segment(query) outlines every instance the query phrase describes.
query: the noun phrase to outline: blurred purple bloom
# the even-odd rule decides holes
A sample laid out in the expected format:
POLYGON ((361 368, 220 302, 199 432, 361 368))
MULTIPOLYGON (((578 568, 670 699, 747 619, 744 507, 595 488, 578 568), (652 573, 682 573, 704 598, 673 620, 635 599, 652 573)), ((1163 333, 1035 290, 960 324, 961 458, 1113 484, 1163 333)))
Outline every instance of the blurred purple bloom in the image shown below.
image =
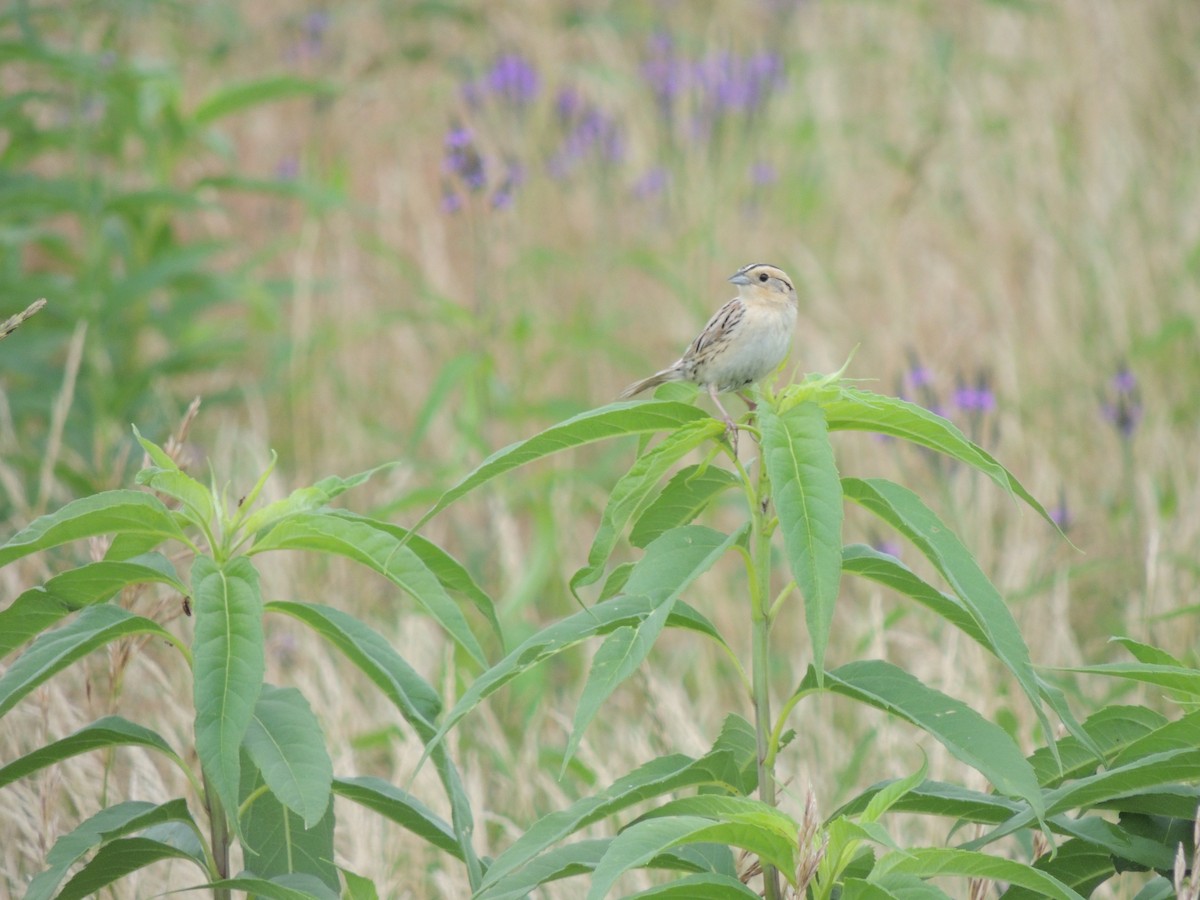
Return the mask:
POLYGON ((669 180, 668 171, 663 167, 657 166, 648 170, 633 184, 632 191, 635 198, 644 199, 660 194, 665 190, 669 180))
POLYGON ((871 547, 878 552, 883 553, 898 559, 901 557, 902 549, 901 545, 895 540, 877 538, 871 542, 871 547))
POLYGON ((775 168, 770 162, 763 160, 758 160, 751 165, 750 172, 750 176, 754 185, 760 187, 764 187, 772 184, 776 182, 778 176, 775 168))
POLYGON ((491 204, 494 209, 507 209, 511 207, 516 189, 525 182, 525 171, 523 166, 516 162, 510 161, 503 181, 493 194, 491 198, 491 204))
POLYGON ((965 412, 981 414, 991 411, 995 406, 995 396, 989 387, 985 383, 975 386, 959 385, 954 392, 954 403, 957 408, 965 412))
POLYGON ((495 60, 485 77, 486 86, 492 93, 511 105, 518 107, 525 107, 536 98, 539 87, 539 79, 537 71, 525 57, 516 53, 508 53, 502 55, 495 60))
POLYGON ((697 63, 695 67, 695 80, 705 94, 708 108, 717 115, 728 112, 754 113, 761 109, 774 89, 782 82, 783 66, 777 54, 765 52, 748 57, 742 57, 723 51, 697 63))
POLYGON ((292 181, 299 177, 299 162, 295 156, 289 156, 280 160, 276 165, 274 173, 276 180, 283 181, 292 181))
POLYGON ((444 213, 449 214, 453 214, 461 211, 463 204, 462 197, 447 183, 443 183, 441 201, 441 208, 444 213))
POLYGON ((584 105, 565 135, 559 149, 548 161, 550 174, 557 178, 564 178, 580 164, 589 158, 596 158, 606 163, 620 163, 625 157, 625 143, 622 131, 616 120, 591 105, 584 105))
POLYGON ((1067 504, 1065 491, 1060 490, 1058 502, 1056 506, 1047 511, 1052 520, 1059 528, 1064 533, 1068 531, 1074 521, 1067 504))
POLYGON ((561 124, 565 126, 574 120, 582 108, 583 102, 579 93, 575 88, 569 86, 560 88, 555 97, 555 112, 561 124))
POLYGON ((1112 380, 1112 385, 1115 391, 1119 394, 1131 394, 1135 392, 1137 387, 1136 378, 1126 365, 1122 365, 1112 380))
POLYGON ((472 133, 466 127, 456 124, 451 127, 444 139, 443 172, 458 176, 468 188, 475 191, 482 189, 486 184, 486 174, 483 160, 474 145, 472 133))
POLYGON ((675 54, 673 39, 669 33, 657 30, 647 41, 647 56, 642 66, 642 74, 648 84, 658 106, 665 117, 670 118, 675 102, 685 89, 687 79, 685 65, 675 54))

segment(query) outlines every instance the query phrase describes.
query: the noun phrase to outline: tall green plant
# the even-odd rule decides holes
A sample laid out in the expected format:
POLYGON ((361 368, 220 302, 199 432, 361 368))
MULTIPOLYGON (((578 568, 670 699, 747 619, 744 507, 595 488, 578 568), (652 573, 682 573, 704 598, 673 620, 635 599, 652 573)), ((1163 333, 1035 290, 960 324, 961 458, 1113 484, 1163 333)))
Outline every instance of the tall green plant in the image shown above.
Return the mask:
MULTIPOLYGON (((330 500, 369 477, 331 478, 256 510, 261 484, 231 509, 221 491, 190 479, 158 447, 142 441, 152 463, 138 478, 152 493, 117 490, 82 499, 34 522, 0 547, 0 563, 97 534, 114 535, 105 558, 62 573, 23 594, 0 615, 4 655, 29 642, 0 679, 0 714, 92 650, 123 637, 152 634, 167 641, 192 677, 196 718, 192 747, 174 748, 149 726, 111 715, 0 768, 0 786, 78 753, 131 744, 158 750, 191 778, 194 796, 114 804, 60 838, 28 896, 83 896, 163 857, 188 858, 218 897, 238 888, 264 896, 326 896, 366 889, 364 879, 333 867, 334 796, 360 802, 461 862, 476 900, 519 899, 558 879, 588 876, 588 898, 609 897, 624 874, 639 867, 671 871, 676 879, 634 895, 643 898, 754 898, 757 878, 766 897, 947 897, 937 880, 950 876, 1005 883, 1007 897, 1080 898, 1122 870, 1153 870, 1142 896, 1168 896, 1191 885, 1187 867, 1176 863, 1200 798, 1200 716, 1190 713, 1172 721, 1144 707, 1108 707, 1076 722, 1059 691, 1037 669, 1000 593, 941 519, 912 492, 888 480, 839 477, 831 441, 833 431, 870 430, 917 443, 976 469, 1044 516, 1044 510, 1008 471, 946 421, 912 404, 860 390, 830 376, 765 394, 750 426, 759 457, 746 466, 722 439, 723 425, 684 401, 618 403, 576 416, 496 453, 444 494, 413 530, 329 507, 330 500), (697 758, 676 752, 648 761, 599 791, 540 818, 494 859, 481 859, 473 849, 473 812, 443 738, 485 700, 513 680, 586 641, 599 639, 564 754, 563 769, 615 689, 642 665, 665 629, 680 629, 726 652, 745 685, 749 715, 730 709, 709 751, 697 758), (642 452, 614 487, 587 561, 571 582, 577 591, 602 581, 597 602, 545 627, 492 663, 468 616, 499 634, 490 597, 457 562, 416 532, 431 518, 496 477, 567 448, 638 435, 642 452), (1009 733, 963 702, 881 659, 826 662, 829 632, 844 575, 878 581, 966 635, 999 660, 1050 736, 1057 721, 1069 734, 1026 755, 1009 733), (333 774, 320 726, 299 691, 263 683, 265 624, 280 614, 301 622, 328 640, 401 711, 436 769, 452 816, 447 822, 407 790, 370 776, 333 774), (776 767, 796 709, 817 692, 881 710, 935 741, 993 786, 986 792, 926 778, 926 771, 868 787, 821 823, 810 806, 798 820, 776 794, 776 767), (340 609, 260 596, 255 557, 284 549, 345 556, 391 579, 458 644, 464 672, 482 669, 452 709, 375 630, 340 609), (682 595, 718 560, 730 552, 743 560, 749 659, 682 595), (841 541, 843 505, 849 499, 899 530, 946 584, 938 588, 891 555, 841 541), (124 610, 112 597, 125 585, 158 581, 192 597, 195 623, 190 636, 124 610), (771 675, 787 668, 770 630, 783 608, 803 601, 814 662, 786 693, 771 675), (886 814, 901 810, 977 826, 968 839, 947 847, 902 847, 886 828, 886 814), (696 522, 720 497, 741 490, 745 519, 729 533, 696 522), (1025 847, 1059 845, 1056 854, 987 853, 993 842, 1017 834, 1025 847), (181 543, 194 557, 186 580, 156 548, 181 543), (642 556, 611 566, 622 533, 642 556), (229 849, 240 843, 247 870, 229 872, 229 849), (192 751, 201 761, 198 779, 180 761, 192 751), (705 448, 702 462, 684 465, 687 456, 705 448)), ((1158 685, 1190 704, 1200 695, 1195 668, 1128 640, 1135 664, 1083 670, 1158 685)))
POLYGON ((215 309, 268 312, 275 291, 261 269, 269 246, 241 247, 199 228, 199 213, 224 210, 227 191, 247 191, 316 201, 319 195, 296 180, 251 179, 237 172, 235 154, 220 129, 230 117, 281 99, 329 94, 328 84, 286 75, 221 86, 198 100, 186 97, 183 73, 175 66, 142 58, 129 41, 128 17, 175 15, 167 6, 151 4, 136 11, 17 2, 0 17, 0 68, 8 89, 0 114, 0 293, 10 297, 51 299, 49 307, 22 339, 5 347, 5 392, 19 438, 7 447, 5 463, 23 477, 7 479, 0 512, 47 509, 50 480, 39 474, 52 464, 59 497, 85 493, 124 475, 120 451, 130 420, 163 426, 179 413, 169 387, 180 377, 206 373, 243 350, 249 329, 230 329, 211 314, 215 309))

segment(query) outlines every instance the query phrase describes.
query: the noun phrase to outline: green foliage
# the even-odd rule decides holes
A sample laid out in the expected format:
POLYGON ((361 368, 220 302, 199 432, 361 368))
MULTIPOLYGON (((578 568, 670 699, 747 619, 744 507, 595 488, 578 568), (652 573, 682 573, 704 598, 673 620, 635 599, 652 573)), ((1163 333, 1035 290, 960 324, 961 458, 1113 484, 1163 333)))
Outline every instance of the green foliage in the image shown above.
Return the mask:
POLYGON ((46 508, 45 484, 36 479, 50 453, 58 481, 72 494, 87 493, 124 476, 121 449, 130 420, 159 427, 179 414, 173 384, 241 356, 253 334, 254 310, 269 314, 275 295, 262 269, 270 253, 197 230, 198 212, 225 213, 225 190, 234 189, 315 201, 315 195, 297 182, 255 181, 233 174, 234 159, 220 130, 231 117, 283 99, 327 96, 330 85, 288 75, 221 87, 197 101, 186 98, 184 73, 176 66, 144 60, 114 23, 127 16, 158 20, 173 15, 170 5, 148 4, 129 12, 121 6, 17 4, 0 21, 0 66, 12 90, 0 110, 0 293, 6 298, 47 298, 46 308, 19 338, 5 343, 5 369, 13 374, 6 391, 19 432, 19 451, 6 460, 23 478, 0 497, 0 514, 46 508), (72 413, 55 424, 51 415, 57 401, 72 413), (244 327, 229 328, 230 314, 244 320, 244 327))
MULTIPOLYGON (((1035 664, 1003 598, 964 545, 916 494, 888 480, 838 477, 831 433, 877 427, 969 464, 1040 513, 1044 512, 1010 473, 944 421, 907 403, 844 385, 833 376, 766 393, 748 430, 760 444, 760 459, 747 467, 723 438, 723 425, 680 402, 618 403, 574 417, 493 455, 439 498, 417 527, 496 476, 569 448, 637 435, 641 452, 615 485, 575 591, 606 580, 595 603, 539 629, 506 653, 491 597, 458 561, 413 530, 334 508, 328 502, 371 477, 329 478, 264 507, 256 506, 268 470, 245 501, 230 509, 222 492, 191 479, 163 449, 141 439, 151 464, 137 479, 155 493, 121 490, 86 497, 32 522, 0 547, 0 564, 96 535, 111 535, 110 554, 31 587, 1 614, 9 651, 24 647, 0 678, 0 715, 94 650, 134 635, 164 639, 194 688, 195 724, 189 747, 175 747, 149 724, 109 715, 0 767, 0 787, 82 753, 134 745, 152 750, 192 779, 184 760, 199 758, 198 809, 182 798, 112 804, 59 839, 27 896, 81 897, 163 858, 189 859, 216 897, 239 889, 267 897, 373 896, 369 881, 335 866, 335 795, 371 810, 464 866, 476 900, 519 899, 554 881, 587 877, 589 898, 609 897, 633 869, 666 870, 674 879, 631 896, 741 898, 758 895, 745 882, 760 877, 767 897, 943 897, 945 878, 1003 882, 1007 897, 1080 898, 1124 870, 1169 874, 1200 799, 1200 713, 1171 720, 1142 706, 1107 707, 1078 722, 1035 664), (561 759, 563 773, 612 694, 640 669, 667 629, 714 642, 743 678, 753 716, 730 713, 710 750, 697 758, 670 752, 538 819, 491 861, 475 854, 473 811, 445 737, 505 685, 589 641, 598 640, 561 759), (991 652, 1050 735, 1062 724, 1067 735, 1028 752, 1021 739, 961 700, 882 659, 854 659, 826 668, 829 630, 844 581, 859 577, 884 585, 991 652), (376 777, 335 773, 320 723, 299 690, 264 682, 264 649, 271 617, 283 615, 323 637, 394 706, 424 746, 445 796, 434 802, 376 777), (775 798, 775 766, 798 708, 817 693, 844 707, 869 707, 904 723, 991 785, 987 792, 929 778, 926 770, 868 786, 822 822, 807 808, 799 819, 775 798), (458 677, 471 681, 453 707, 379 633, 344 610, 304 601, 263 600, 257 558, 280 549, 343 557, 381 576, 440 627, 458 649, 458 677), (728 554, 743 561, 746 596, 738 599, 752 640, 725 634, 683 600, 685 591, 728 554), (771 626, 787 604, 803 602, 814 659, 774 717, 770 712, 771 676, 787 668, 772 646, 771 626), (844 502, 857 503, 906 538, 945 587, 936 586, 890 555, 842 540, 844 502), (187 591, 196 623, 186 636, 120 606, 120 590, 144 582, 187 591), (946 847, 904 847, 885 827, 895 812, 942 819, 958 840, 946 847), (743 495, 742 524, 726 532, 698 523, 735 486, 743 495), (1024 848, 1048 839, 1058 852, 1018 858, 991 848, 1013 834, 1024 848), (232 842, 240 843, 245 872, 227 868, 232 842), (621 536, 640 551, 632 562, 617 559, 621 536), (176 549, 193 556, 186 579, 175 567, 176 549), (693 452, 706 453, 703 464, 684 464, 693 452), (750 643, 750 660, 733 649, 750 643)), ((1200 698, 1200 678, 1192 667, 1144 643, 1123 639, 1135 662, 1076 668, 1074 674, 1152 685, 1188 708, 1200 698)))

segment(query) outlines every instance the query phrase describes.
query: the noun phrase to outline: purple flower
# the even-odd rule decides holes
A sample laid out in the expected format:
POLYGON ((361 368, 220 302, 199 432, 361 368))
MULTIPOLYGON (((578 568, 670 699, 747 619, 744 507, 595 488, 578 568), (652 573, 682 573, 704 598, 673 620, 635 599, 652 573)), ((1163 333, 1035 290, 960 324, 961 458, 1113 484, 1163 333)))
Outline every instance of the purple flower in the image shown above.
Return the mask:
POLYGON ((898 559, 900 558, 902 551, 902 547, 897 541, 888 539, 877 538, 871 541, 871 547, 878 552, 883 553, 898 559))
POLYGON ((1109 396, 1102 399, 1101 406, 1103 415, 1117 431, 1120 437, 1127 440, 1131 438, 1141 421, 1143 412, 1138 384, 1135 376, 1126 364, 1122 363, 1111 380, 1109 396))
POLYGON ((548 168, 552 176, 563 179, 580 164, 591 157, 606 163, 620 163, 625 157, 625 144, 623 132, 616 121, 592 105, 584 105, 565 135, 559 148, 548 162, 548 168))
POLYGON ((974 385, 966 384, 960 379, 958 388, 954 388, 954 405, 964 412, 979 415, 990 412, 996 408, 996 395, 992 394, 990 380, 986 374, 980 371, 979 376, 974 385))
POLYGON ((632 192, 637 199, 645 199, 662 193, 668 185, 669 175, 665 167, 657 166, 646 171, 633 185, 632 192))
POLYGON ((471 191, 481 190, 486 184, 486 175, 484 162, 474 145, 473 136, 467 127, 456 124, 451 127, 444 139, 443 171, 447 174, 458 176, 471 191))
POLYGON ((675 55, 673 39, 669 33, 657 30, 647 41, 647 57, 642 65, 642 74, 648 84, 657 104, 664 116, 669 119, 676 101, 685 89, 686 83, 686 69, 684 63, 675 55))
POLYGON ((555 98, 555 113, 561 124, 565 126, 572 122, 582 109, 583 101, 578 91, 573 87, 568 86, 559 89, 555 98))
POLYGON ((1049 516, 1059 528, 1064 533, 1068 531, 1074 521, 1066 501, 1065 491, 1060 489, 1059 497, 1057 505, 1048 511, 1049 516))
POLYGON ((276 180, 283 181, 293 181, 299 177, 299 163, 296 157, 292 156, 282 158, 276 165, 274 173, 276 180))
POLYGON ((754 185, 758 187, 763 187, 768 186, 776 182, 778 176, 775 168, 770 162, 763 160, 757 160, 750 166, 750 176, 754 185))
POLYGON ((1112 386, 1118 394, 1133 394, 1137 388, 1137 383, 1136 378, 1126 365, 1122 365, 1112 380, 1112 386))
POLYGON ((508 53, 500 56, 495 60, 485 77, 486 86, 495 95, 515 107, 525 107, 536 98, 539 87, 539 78, 536 70, 526 58, 516 53, 508 53))
POLYGON ((509 161, 505 178, 493 194, 491 198, 491 204, 493 208, 499 210, 511 208, 516 189, 525 182, 525 172, 524 167, 513 161, 509 161))
POLYGON ((454 214, 462 210, 463 204, 462 198, 449 183, 443 182, 441 201, 441 208, 444 213, 449 214, 454 214))

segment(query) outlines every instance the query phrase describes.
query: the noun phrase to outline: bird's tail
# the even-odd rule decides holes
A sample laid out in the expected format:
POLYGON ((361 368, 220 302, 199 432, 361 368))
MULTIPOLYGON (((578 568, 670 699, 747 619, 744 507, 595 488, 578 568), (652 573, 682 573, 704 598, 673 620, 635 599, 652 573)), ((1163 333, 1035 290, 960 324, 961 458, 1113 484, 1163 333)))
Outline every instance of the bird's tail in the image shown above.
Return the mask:
POLYGON ((681 376, 677 367, 670 367, 632 384, 622 391, 618 399, 628 399, 647 390, 657 387, 667 382, 680 380, 681 376))

